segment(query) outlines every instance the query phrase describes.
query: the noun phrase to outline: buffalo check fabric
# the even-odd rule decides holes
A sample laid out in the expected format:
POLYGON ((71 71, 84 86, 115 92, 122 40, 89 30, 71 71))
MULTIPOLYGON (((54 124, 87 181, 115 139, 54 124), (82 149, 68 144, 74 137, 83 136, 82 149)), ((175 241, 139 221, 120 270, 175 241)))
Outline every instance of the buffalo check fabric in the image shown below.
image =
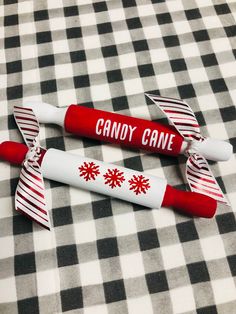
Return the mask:
MULTIPOLYGON (((60 313, 64 312, 89 314, 148 313, 226 314, 236 312, 236 223, 235 219, 236 203, 236 164, 234 155, 228 162, 211 163, 211 168, 219 184, 228 197, 231 207, 219 205, 216 217, 210 220, 186 217, 166 208, 148 210, 143 207, 45 180, 47 204, 49 208, 53 227, 50 232, 33 223, 14 210, 14 195, 19 177, 20 169, 0 161, 0 312, 15 314, 60 313)), ((169 1, 127 0, 94 1, 90 0, 27 1, 3 0, 0 7, 0 102, 0 140, 23 141, 12 114, 14 105, 21 105, 23 101, 37 99, 62 107, 73 103, 148 119, 166 122, 162 113, 144 96, 144 92, 183 99, 192 107, 200 124, 203 135, 228 141, 235 146, 236 142, 235 108, 236 86, 236 28, 235 24, 236 10, 235 1, 209 0, 169 1)), ((180 188, 186 187, 183 175, 186 159, 158 155, 103 143, 85 138, 76 138, 65 133, 59 127, 42 125, 40 130, 41 146, 53 147, 135 169, 166 178, 170 184, 180 188)))

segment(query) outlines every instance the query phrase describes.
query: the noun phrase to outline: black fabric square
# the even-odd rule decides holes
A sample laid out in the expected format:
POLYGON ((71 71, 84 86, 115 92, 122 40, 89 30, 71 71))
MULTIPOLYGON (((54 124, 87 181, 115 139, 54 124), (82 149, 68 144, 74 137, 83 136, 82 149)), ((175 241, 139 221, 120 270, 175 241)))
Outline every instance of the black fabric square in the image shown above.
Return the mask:
POLYGON ((65 150, 64 137, 62 136, 58 136, 56 137, 51 137, 46 139, 46 147, 50 148, 52 147, 56 149, 63 150, 65 150))
POLYGON ((61 291, 61 301, 62 311, 64 312, 69 311, 74 309, 78 309, 83 307, 83 301, 82 288, 80 287, 75 287, 77 288, 73 288, 61 291))
POLYGON ((210 280, 209 274, 208 272, 206 263, 202 261, 203 262, 198 262, 186 265, 189 273, 190 281, 193 285, 194 284, 201 282, 205 282, 210 280))
POLYGON ((123 280, 117 280, 115 281, 106 282, 102 285, 104 285, 104 291, 106 303, 110 303, 119 301, 127 299, 126 298, 125 288, 123 280))
POLYGON ((136 1, 135 0, 131 0, 127 1, 128 0, 122 0, 122 3, 124 8, 136 6, 136 1))
POLYGON ((193 34, 195 41, 198 42, 209 40, 210 40, 207 30, 201 30, 197 31, 194 31, 193 34))
POLYGON ((236 255, 232 255, 227 257, 228 262, 232 275, 232 276, 236 276, 236 255))
POLYGON ((136 17, 135 18, 131 18, 126 20, 127 24, 129 29, 133 29, 142 28, 142 24, 141 23, 140 18, 136 17))
POLYGON ((221 92, 228 91, 228 89, 224 80, 225 79, 217 79, 213 80, 210 80, 210 84, 213 91, 215 93, 221 92))
POLYGON ((57 251, 58 267, 62 267, 72 265, 78 264, 78 258, 76 246, 74 243, 73 245, 69 245, 61 246, 57 247, 57 251))
POLYGON ((201 16, 200 12, 198 8, 194 9, 187 10, 186 9, 185 14, 188 20, 197 19, 201 18, 201 16))
POLYGON ((146 40, 136 40, 138 41, 134 41, 133 44, 133 45, 135 52, 144 51, 149 49, 148 46, 148 44, 146 40))
POLYGON ((173 72, 183 71, 187 70, 187 67, 184 59, 180 58, 181 59, 170 60, 171 67, 173 72))
POLYGON ((99 239, 97 242, 97 247, 99 259, 114 257, 119 255, 118 248, 117 239, 115 238, 107 238, 103 239, 99 239))
POLYGON ((32 252, 30 253, 28 253, 19 255, 15 255, 14 260, 15 274, 16 276, 19 275, 27 274, 36 272, 35 258, 35 254, 32 252))
POLYGON ((81 27, 74 27, 66 29, 67 38, 69 39, 74 38, 81 38, 82 36, 82 34, 81 27))
POLYGON ((216 314, 218 313, 217 308, 215 305, 211 305, 213 306, 209 306, 200 308, 197 309, 197 314, 216 314))
POLYGON ((11 48, 19 47, 20 45, 20 37, 18 36, 13 36, 11 37, 6 37, 4 43, 6 49, 11 48))
POLYGON ((62 207, 53 209, 52 213, 53 217, 53 222, 55 227, 70 224, 74 223, 73 222, 71 208, 70 206, 64 206, 66 207, 62 207))
POLYGON ((172 21, 172 19, 170 13, 163 13, 161 14, 157 14, 156 17, 159 25, 164 24, 171 23, 172 21))
POLYGON ((124 160, 124 166, 131 169, 139 171, 143 171, 143 168, 142 163, 140 157, 141 156, 137 156, 135 157, 131 157, 124 160))
POLYGON ((225 4, 214 5, 216 12, 218 15, 231 13, 230 9, 228 5, 228 4, 225 3, 225 4))
POLYGON ((160 158, 161 166, 164 167, 175 165, 179 164, 176 158, 176 157, 166 155, 166 156, 161 155, 159 156, 160 158))
POLYGON ((89 76, 87 75, 80 75, 82 76, 77 76, 73 78, 74 82, 75 89, 76 88, 86 87, 90 86, 89 76))
POLYGON ((222 234, 232 232, 236 230, 236 222, 235 217, 233 213, 227 213, 220 215, 216 216, 216 220, 220 234, 222 234))
POLYGON ((9 62, 6 63, 7 70, 7 74, 19 72, 22 72, 22 62, 19 60, 15 61, 9 62))
POLYGON ((13 129, 17 129, 17 124, 16 123, 13 115, 8 115, 7 120, 8 118, 8 128, 9 130, 13 129))
POLYGON ((82 138, 84 148, 97 146, 101 145, 101 141, 97 140, 98 139, 93 139, 86 137, 84 138, 82 138))
POLYGON ((160 246, 159 243, 156 229, 150 229, 152 230, 141 231, 143 232, 138 232, 138 234, 139 244, 142 251, 148 250, 159 247, 160 246))
POLYGON ((41 44, 43 43, 50 42, 52 41, 51 32, 49 31, 43 31, 45 32, 40 32, 36 33, 37 44, 41 44))
POLYGON ((12 15, 9 15, 4 17, 4 26, 10 26, 17 25, 19 23, 18 19, 18 15, 16 14, 12 15))
POLYGON ((4 5, 15 4, 13 3, 18 3, 18 0, 4 0, 4 5))
POLYGON ((179 36, 173 35, 169 36, 164 36, 163 39, 164 43, 166 47, 170 47, 179 46, 180 44, 178 37, 179 36))
POLYGON ((138 68, 140 77, 144 77, 153 76, 155 75, 154 70, 152 64, 145 64, 143 65, 139 65, 138 68))
POLYGON ((169 289, 165 271, 161 271, 157 272, 151 273, 145 275, 148 288, 150 294, 158 293, 163 291, 167 291, 169 289))
POLYGON ((227 35, 227 37, 235 37, 236 35, 236 26, 234 25, 232 26, 230 26, 224 27, 225 31, 227 35))
POLYGON ((225 122, 230 121, 234 121, 236 116, 236 110, 235 106, 228 106, 230 107, 220 108, 220 112, 223 120, 225 122))
POLYGON ((193 98, 196 97, 195 91, 192 85, 193 84, 185 84, 187 85, 182 85, 178 86, 178 91, 180 95, 180 98, 183 99, 193 98))
POLYGON ((39 66, 40 68, 50 66, 54 66, 55 64, 55 62, 54 55, 46 55, 42 56, 39 56, 38 59, 39 66))
POLYGON ((236 153, 236 137, 232 137, 234 138, 230 138, 229 141, 230 143, 233 147, 233 153, 236 153))
POLYGON ((121 70, 117 69, 118 70, 107 71, 107 78, 109 83, 111 83, 121 81, 123 80, 122 74, 121 70))
POLYGON ((35 11, 34 13, 34 17, 35 21, 38 21, 45 20, 49 19, 48 10, 38 10, 40 11, 35 11))
POLYGON ((7 99, 9 100, 21 98, 23 97, 23 86, 21 85, 15 85, 17 86, 7 87, 7 99))
POLYGON ((108 46, 102 47, 102 51, 103 57, 108 57, 117 56, 118 54, 117 49, 115 45, 112 45, 108 46))
POLYGON ((205 67, 209 67, 211 66, 218 65, 217 58, 216 60, 216 56, 213 52, 213 54, 209 54, 201 56, 202 60, 203 63, 205 67))
POLYGON ((16 235, 20 234, 31 233, 33 229, 32 227, 33 225, 32 221, 27 217, 20 213, 17 215, 13 216, 13 234, 16 235))
POLYGON ((56 80, 46 80, 48 81, 44 81, 40 83, 41 87, 41 93, 43 94, 52 93, 57 91, 57 87, 56 80))
POLYGON ((112 98, 112 103, 114 111, 118 111, 122 110, 127 109, 129 108, 128 101, 126 96, 120 96, 122 97, 118 97, 112 98))
POLYGON ((98 33, 101 34, 110 33, 114 30, 112 30, 112 26, 110 22, 105 23, 97 24, 98 33))
POLYGON ((20 178, 11 178, 10 181, 10 185, 11 195, 14 195, 16 190, 19 179, 20 178))
POLYGON ((75 16, 79 14, 78 6, 74 5, 76 6, 72 6, 64 7, 64 14, 66 17, 71 16, 75 16))
POLYGON ((199 238, 198 235, 194 222, 191 220, 189 221, 177 224, 176 226, 181 243, 182 242, 192 241, 197 239, 199 238))
POLYGON ((94 218, 97 219, 112 216, 112 210, 111 203, 110 199, 105 199, 101 200, 92 202, 92 206, 93 214, 94 218))
POLYGON ((86 59, 86 55, 84 50, 77 50, 79 51, 74 51, 70 52, 70 56, 71 60, 72 63, 85 61, 86 59))
POLYGON ((201 126, 205 126, 206 124, 206 123, 203 113, 200 111, 196 112, 195 111, 195 115, 197 119, 199 125, 201 126))
POLYGON ((107 10, 107 5, 105 1, 101 2, 99 2, 93 3, 94 11, 97 12, 107 11, 108 9, 107 10))
POLYGON ((20 300, 17 301, 18 310, 18 314, 39 314, 39 306, 38 297, 31 297, 33 298, 29 298, 20 300))

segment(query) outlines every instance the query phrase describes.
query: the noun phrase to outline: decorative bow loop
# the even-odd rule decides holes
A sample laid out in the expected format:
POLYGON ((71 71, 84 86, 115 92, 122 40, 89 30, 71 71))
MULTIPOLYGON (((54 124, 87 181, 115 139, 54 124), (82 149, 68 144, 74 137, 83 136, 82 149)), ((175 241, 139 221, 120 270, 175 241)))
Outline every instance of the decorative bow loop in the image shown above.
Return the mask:
POLYGON ((46 207, 45 194, 45 189, 39 161, 42 151, 39 142, 39 124, 34 114, 32 109, 14 106, 14 114, 15 120, 20 131, 29 150, 23 163, 18 184, 16 189, 15 200, 15 206, 17 211, 19 211, 31 219, 35 221, 47 229, 50 229, 50 219, 48 211, 46 207))
POLYGON ((188 157, 186 165, 186 178, 191 190, 192 191, 207 195, 217 200, 218 201, 229 205, 227 200, 224 195, 215 178, 210 169, 209 165, 204 157, 197 152, 194 152, 194 144, 198 142, 202 142, 206 139, 200 134, 200 127, 193 111, 187 103, 181 100, 154 95, 146 94, 161 110, 165 115, 169 121, 186 141, 188 144, 184 154, 188 157))

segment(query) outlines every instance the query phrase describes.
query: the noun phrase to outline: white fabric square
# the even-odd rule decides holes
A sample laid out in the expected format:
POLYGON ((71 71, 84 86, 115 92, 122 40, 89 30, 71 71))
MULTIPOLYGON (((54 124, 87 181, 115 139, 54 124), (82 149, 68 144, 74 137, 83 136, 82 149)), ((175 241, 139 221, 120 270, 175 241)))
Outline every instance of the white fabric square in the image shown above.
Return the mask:
POLYGON ((53 269, 51 269, 43 271, 37 272, 36 275, 37 281, 36 279, 37 285, 37 290, 38 296, 41 296, 48 295, 56 293, 60 291, 60 285, 59 272, 57 268, 53 269))
POLYGON ((88 60, 87 63, 88 74, 101 73, 105 72, 106 70, 106 68, 105 63, 103 58, 98 58, 100 59, 88 60))
POLYGON ((96 19, 96 17, 94 13, 90 13, 88 14, 81 14, 79 19, 81 27, 82 26, 96 25, 97 24, 96 19))
POLYGON ((215 300, 216 304, 227 303, 225 302, 235 301, 236 293, 236 289, 235 284, 233 278, 221 278, 223 279, 214 280, 211 282, 213 290, 215 300))
POLYGON ((164 74, 160 74, 156 76, 156 78, 159 89, 164 89, 174 87, 176 86, 176 82, 174 76, 171 72, 164 74))
POLYGON ((135 220, 135 217, 133 212, 129 213, 121 214, 118 214, 113 216, 114 221, 116 230, 116 235, 119 236, 123 236, 136 233, 137 232, 137 228, 135 220))
POLYGON ((19 2, 17 5, 17 13, 20 15, 26 13, 30 13, 28 12, 32 13, 34 9, 33 8, 33 2, 32 0, 30 1, 19 2))
POLYGON ((183 11, 184 9, 182 2, 178 0, 174 0, 176 1, 167 1, 166 3, 168 7, 169 12, 183 11))
POLYGON ((235 157, 233 154, 230 159, 228 161, 220 162, 216 165, 218 166, 220 170, 220 174, 223 176, 227 175, 231 175, 232 173, 232 169, 235 169, 235 157))
POLYGON ((93 261, 79 264, 80 276, 81 284, 82 286, 99 284, 103 282, 100 266, 99 260, 95 260, 97 261, 93 261))
POLYGON ((97 239, 95 223, 92 219, 91 221, 86 221, 74 224, 75 235, 75 239, 76 243, 80 244, 84 243, 91 242, 95 241, 97 239))
POLYGON ((77 188, 71 187, 70 185, 69 189, 70 195, 70 201, 72 206, 75 205, 87 203, 90 203, 91 201, 91 196, 89 191, 84 190, 77 188))
POLYGON ((114 162, 118 161, 123 160, 123 158, 122 149, 118 146, 111 144, 104 144, 103 146, 102 144, 102 149, 103 161, 106 162, 114 162))
POLYGON ((191 286, 184 286, 186 287, 175 288, 177 289, 170 290, 170 296, 172 301, 173 311, 175 314, 182 313, 189 311, 195 310, 195 303, 194 298, 193 291, 191 286))
POLYGON ((152 4, 147 4, 141 5, 141 4, 137 6, 138 14, 140 16, 148 16, 156 14, 154 8, 152 4))
POLYGON ((89 36, 83 37, 84 48, 85 50, 88 49, 98 48, 102 46, 101 45, 100 40, 98 35, 91 35, 93 36, 89 36))
POLYGON ((161 37, 162 36, 160 26, 157 24, 158 25, 145 27, 144 26, 143 31, 145 35, 146 39, 150 39, 154 38, 156 39, 161 37))
POLYGON ((124 54, 119 56, 120 68, 125 68, 137 66, 137 62, 135 53, 127 53, 129 54, 124 54))
POLYGON ((58 105, 60 107, 64 107, 68 106, 72 104, 77 104, 77 99, 75 91, 75 89, 67 89, 69 90, 65 90, 57 91, 58 105))
POLYGON ((86 307, 83 309, 83 313, 86 314, 108 314, 107 307, 107 305, 97 305, 95 306, 90 307, 86 307))
POLYGON ((146 106, 138 106, 134 108, 130 108, 130 112, 132 117, 138 118, 142 119, 151 120, 151 116, 149 110, 148 111, 148 106, 144 105, 146 106))
POLYGON ((151 297, 148 295, 146 296, 142 296, 134 299, 129 298, 127 301, 128 307, 128 313, 131 314, 145 314, 143 313, 152 314, 153 312, 151 297))
POLYGON ((59 18, 50 18, 49 22, 50 20, 49 26, 50 24, 50 30, 53 31, 59 30, 61 29, 65 30, 66 29, 66 25, 65 18, 61 17, 57 17, 59 18))
POLYGON ((1 290, 0 297, 0 304, 3 303, 12 302, 16 302, 17 299, 16 288, 15 278, 13 277, 8 277, 10 278, 0 279, 0 292, 1 290))
POLYGON ((9 196, 11 197, 2 197, 1 199, 1 203, 0 218, 3 218, 12 217, 12 212, 15 210, 14 205, 13 197, 9 196))
POLYGON ((53 53, 55 54, 64 53, 68 53, 69 49, 67 40, 55 40, 52 42, 53 48, 53 53))
MULTIPOLYGON (((38 54, 37 50, 37 46, 35 45, 25 45, 27 46, 22 46, 20 47, 21 53, 21 59, 23 60, 27 59, 36 58, 37 54, 38 54)), ((23 71, 22 73, 23 75, 25 71, 23 71)))
POLYGON ((13 236, 8 236, 6 237, 0 237, 0 259, 2 259, 14 256, 14 240, 13 236))
POLYGON ((61 0, 53 1, 55 0, 47 0, 47 3, 48 9, 60 8, 63 7, 63 1, 61 0))
POLYGON ((215 138, 215 137, 217 133, 217 139, 220 140, 224 140, 228 139, 228 135, 224 124, 222 123, 217 123, 215 124, 211 124, 207 126, 207 131, 208 129, 209 135, 210 137, 215 138))
POLYGON ((206 27, 206 29, 218 28, 222 27, 222 24, 220 20, 217 15, 213 15, 215 16, 207 16, 203 18, 203 21, 206 27))
POLYGON ((1 130, 3 131, 0 131, 0 143, 4 141, 8 141, 9 139, 9 131, 5 130, 1 130))
POLYGON ((217 101, 216 96, 215 98, 214 94, 210 94, 206 95, 198 96, 198 103, 201 110, 203 111, 217 109, 219 107, 217 101))
POLYGON ((125 20, 126 19, 124 10, 121 8, 117 9, 109 10, 108 12, 111 22, 120 21, 125 20))
POLYGON ((230 77, 235 77, 236 75, 236 71, 235 62, 231 62, 227 63, 224 63, 219 65, 220 69, 221 72, 223 77, 225 78, 230 77))
POLYGON ((209 81, 208 77, 206 73, 206 70, 203 68, 195 68, 197 69, 192 69, 188 70, 189 75, 192 82, 193 83, 205 82, 206 81, 208 82, 209 81))
MULTIPOLYGON (((0 164, 0 168, 1 180, 9 180, 10 176, 10 168, 9 164, 5 163, 7 162, 2 162, 1 160, 0 164)), ((3 136, 1 136, 1 142, 5 141, 7 139, 2 139, 3 136)), ((1 135, 1 131, 0 133, 1 135)))
POLYGON ((113 32, 113 34, 116 44, 120 44, 128 42, 132 41, 131 40, 130 32, 127 30, 122 30, 124 31, 119 31, 113 32))
POLYGON ((142 80, 139 78, 135 79, 126 80, 124 81, 125 89, 127 95, 141 94, 145 91, 143 89, 142 80))
POLYGON ((22 76, 23 84, 30 84, 35 83, 40 81, 40 75, 39 70, 37 67, 36 69, 28 70, 29 71, 24 71, 22 72, 22 76))
POLYGON ((124 255, 120 256, 120 262, 122 271, 122 275, 124 279, 132 278, 136 277, 143 276, 145 273, 142 256, 141 253, 132 253, 134 254, 124 255))
POLYGON ((55 74, 57 79, 64 78, 73 77, 73 71, 71 63, 66 63, 68 64, 59 64, 55 65, 55 74))
POLYGON ((212 39, 210 42, 213 48, 213 50, 216 54, 217 53, 224 51, 231 51, 232 47, 228 38, 225 38, 221 37, 223 38, 212 39))
POLYGON ((192 33, 192 31, 188 22, 189 21, 176 21, 174 24, 174 28, 176 31, 176 32, 178 35, 188 33, 192 33))
POLYGON ((180 46, 180 47, 182 51, 182 55, 183 53, 184 58, 188 58, 193 57, 200 56, 200 52, 197 44, 195 43, 191 43, 187 44, 184 44, 180 46))
MULTIPOLYGON (((56 245, 55 234, 52 230, 52 232, 48 232, 48 230, 41 228, 40 230, 36 229, 39 231, 34 231, 33 235, 34 249, 37 253, 37 251, 50 250, 56 248, 56 245)), ((48 202, 47 205, 49 205, 48 202)))
POLYGON ((104 100, 112 98, 111 97, 109 86, 108 84, 103 84, 99 85, 94 85, 90 87, 91 95, 92 100, 95 101, 99 101, 104 100))
POLYGON ((155 225, 157 229, 160 228, 169 227, 167 226, 175 225, 176 221, 175 220, 175 215, 172 209, 166 208, 159 208, 161 209, 154 210, 152 211, 154 219, 155 225))
POLYGON ((19 27, 19 33, 20 35, 24 35, 33 34, 34 35, 36 31, 35 24, 36 23, 30 22, 28 23, 20 23, 18 27, 19 27))
POLYGON ((168 269, 175 268, 181 266, 185 264, 185 260, 183 252, 183 249, 181 244, 175 244, 173 245, 169 245, 161 248, 161 252, 163 260, 164 265, 164 269, 168 269))
POLYGON ((165 48, 161 48, 159 49, 152 49, 149 51, 151 58, 151 60, 153 64, 155 63, 164 62, 170 59, 169 58, 169 57, 166 49, 165 48))
POLYGON ((226 255, 224 248, 224 245, 222 239, 220 235, 216 235, 207 238, 201 239, 200 242, 204 258, 206 261, 215 259, 219 259, 225 257, 226 255))

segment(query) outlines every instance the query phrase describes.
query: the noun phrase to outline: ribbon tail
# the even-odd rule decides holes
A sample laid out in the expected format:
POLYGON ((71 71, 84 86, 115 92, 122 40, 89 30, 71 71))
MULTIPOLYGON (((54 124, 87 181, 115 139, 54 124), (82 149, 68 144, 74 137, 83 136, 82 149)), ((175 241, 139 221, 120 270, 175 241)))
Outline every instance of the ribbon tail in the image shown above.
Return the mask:
POLYGON ((215 199, 216 200, 229 206, 230 205, 223 193, 214 176, 212 173, 206 160, 203 156, 196 154, 192 154, 188 159, 186 165, 186 177, 191 190, 191 191, 199 193, 204 194, 215 199))
POLYGON ((148 94, 144 94, 155 103, 168 119, 169 121, 176 129, 180 134, 184 138, 188 141, 193 140, 202 140, 202 136, 200 132, 200 127, 193 111, 189 105, 185 102, 183 100, 165 97, 157 95, 148 94))
POLYGON ((45 191, 43 179, 41 171, 39 165, 35 162, 26 161, 23 166, 21 171, 19 180, 16 191, 15 198, 15 204, 16 210, 20 212, 44 227, 49 230, 51 229, 50 219, 48 211, 46 207, 45 195, 45 191))

